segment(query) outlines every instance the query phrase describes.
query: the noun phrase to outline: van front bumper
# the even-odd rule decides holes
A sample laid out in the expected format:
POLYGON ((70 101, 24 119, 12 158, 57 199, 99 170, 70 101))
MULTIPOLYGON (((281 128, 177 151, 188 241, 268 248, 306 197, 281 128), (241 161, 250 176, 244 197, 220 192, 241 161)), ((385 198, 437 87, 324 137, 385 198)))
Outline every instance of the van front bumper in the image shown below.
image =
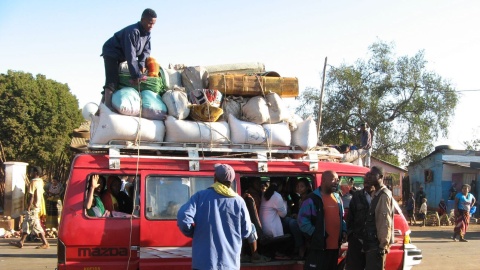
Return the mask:
POLYGON ((412 269, 413 266, 418 265, 420 264, 423 258, 422 253, 422 251, 412 244, 405 244, 404 247, 404 261, 403 268, 404 270, 408 270, 412 269))

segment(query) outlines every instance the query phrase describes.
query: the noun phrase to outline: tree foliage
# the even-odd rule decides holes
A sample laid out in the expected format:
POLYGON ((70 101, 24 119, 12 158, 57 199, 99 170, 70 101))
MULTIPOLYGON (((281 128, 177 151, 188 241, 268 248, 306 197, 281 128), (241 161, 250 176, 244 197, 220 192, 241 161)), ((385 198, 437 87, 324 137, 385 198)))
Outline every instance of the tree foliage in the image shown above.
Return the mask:
POLYGON ((68 85, 51 80, 40 74, 34 77, 29 73, 8 70, 7 74, 0 74, 0 138, 7 161, 19 161, 40 166, 44 168, 53 162, 68 154, 68 148, 73 130, 81 124, 82 118, 77 99, 69 90, 68 85))
MULTIPOLYGON (((430 153, 433 147, 433 142, 440 134, 446 137, 450 120, 458 101, 458 95, 450 83, 435 73, 426 69, 427 62, 424 56, 424 51, 420 51, 413 56, 403 56, 396 58, 393 52, 394 45, 379 41, 374 43, 369 47, 370 59, 366 60, 357 60, 354 65, 342 64, 338 67, 331 67, 327 74, 322 114, 322 124, 320 134, 322 142, 328 144, 351 143, 358 144, 359 140, 358 127, 361 123, 367 123, 374 131, 373 155, 394 164, 399 164, 398 154, 404 156, 402 162, 406 163, 417 160, 430 153)), ((297 111, 303 115, 318 111, 319 89, 308 88, 302 93, 297 111)))

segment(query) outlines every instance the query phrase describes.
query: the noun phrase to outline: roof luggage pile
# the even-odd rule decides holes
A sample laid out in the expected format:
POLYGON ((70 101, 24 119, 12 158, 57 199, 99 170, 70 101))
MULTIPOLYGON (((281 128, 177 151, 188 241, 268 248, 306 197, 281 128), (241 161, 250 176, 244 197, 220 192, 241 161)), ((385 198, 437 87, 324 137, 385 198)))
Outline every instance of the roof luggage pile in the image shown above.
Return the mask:
POLYGON ((101 103, 99 116, 93 116, 90 128, 90 144, 107 144, 113 140, 121 140, 137 142, 205 143, 212 145, 225 144, 244 144, 263 145, 267 147, 278 146, 282 147, 297 146, 305 152, 317 146, 317 128, 313 118, 302 119, 288 110, 282 97, 298 97, 298 79, 281 77, 275 72, 265 72, 263 64, 255 63, 238 64, 204 67, 193 67, 178 65, 164 69, 160 67, 159 77, 149 77, 146 83, 136 87, 128 84, 128 69, 121 65, 120 88, 113 94, 112 101, 114 112, 101 103), (213 70, 210 75, 208 70, 213 70))

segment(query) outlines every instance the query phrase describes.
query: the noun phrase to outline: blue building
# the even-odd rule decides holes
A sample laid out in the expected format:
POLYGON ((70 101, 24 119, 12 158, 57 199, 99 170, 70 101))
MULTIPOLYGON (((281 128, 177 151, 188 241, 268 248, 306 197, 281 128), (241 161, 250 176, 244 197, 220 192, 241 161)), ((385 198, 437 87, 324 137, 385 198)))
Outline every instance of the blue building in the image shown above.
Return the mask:
POLYGON ((436 208, 439 202, 442 198, 446 201, 448 200, 452 186, 459 192, 463 184, 468 184, 472 186, 471 192, 478 200, 479 186, 476 184, 480 178, 480 151, 451 149, 451 147, 443 145, 436 147, 434 152, 416 162, 412 163, 407 166, 408 170, 410 190, 416 193, 422 185, 426 194, 428 207, 436 208))

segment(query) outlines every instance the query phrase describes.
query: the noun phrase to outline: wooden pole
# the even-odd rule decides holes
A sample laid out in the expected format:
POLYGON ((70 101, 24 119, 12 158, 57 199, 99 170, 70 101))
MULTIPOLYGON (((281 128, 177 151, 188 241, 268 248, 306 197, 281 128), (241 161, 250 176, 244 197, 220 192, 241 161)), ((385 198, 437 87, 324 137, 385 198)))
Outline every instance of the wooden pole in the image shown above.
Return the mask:
POLYGON ((324 84, 326 75, 327 57, 325 57, 323 72, 322 83, 320 93, 319 103, 319 107, 317 123, 317 138, 320 139, 320 131, 322 115, 323 94, 324 92, 324 84))

